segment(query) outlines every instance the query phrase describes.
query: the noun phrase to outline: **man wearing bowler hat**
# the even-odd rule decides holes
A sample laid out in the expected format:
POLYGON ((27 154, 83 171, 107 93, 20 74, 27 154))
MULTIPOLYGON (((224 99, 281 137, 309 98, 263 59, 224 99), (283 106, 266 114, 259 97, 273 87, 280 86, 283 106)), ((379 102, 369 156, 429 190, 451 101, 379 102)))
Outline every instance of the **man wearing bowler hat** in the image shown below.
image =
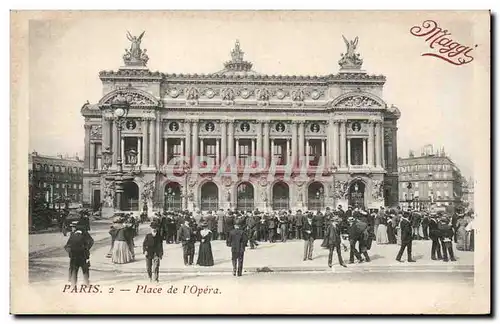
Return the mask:
POLYGON ((153 223, 149 226, 151 226, 151 233, 146 234, 143 244, 143 252, 146 257, 146 266, 149 280, 157 282, 159 281, 159 273, 160 261, 163 256, 163 238, 160 236, 159 231, 160 224, 153 223))
POLYGON ((405 211, 402 218, 400 222, 401 234, 401 247, 396 257, 396 261, 402 262, 401 258, 406 247, 408 257, 407 260, 409 262, 417 262, 412 259, 412 248, 413 234, 412 225, 409 219, 411 213, 405 211))
POLYGON ((241 222, 237 221, 234 225, 234 229, 229 232, 228 237, 226 241, 227 246, 231 247, 233 270, 233 276, 242 276, 244 255, 245 250, 248 240, 246 233, 241 229, 241 222))
POLYGON ((64 248, 67 252, 70 259, 69 272, 69 279, 72 285, 75 286, 77 282, 77 277, 79 269, 81 268, 84 276, 84 282, 87 286, 89 282, 90 254, 90 250, 94 243, 94 241, 88 232, 87 233, 85 224, 81 224, 77 221, 71 222, 72 232, 64 248))

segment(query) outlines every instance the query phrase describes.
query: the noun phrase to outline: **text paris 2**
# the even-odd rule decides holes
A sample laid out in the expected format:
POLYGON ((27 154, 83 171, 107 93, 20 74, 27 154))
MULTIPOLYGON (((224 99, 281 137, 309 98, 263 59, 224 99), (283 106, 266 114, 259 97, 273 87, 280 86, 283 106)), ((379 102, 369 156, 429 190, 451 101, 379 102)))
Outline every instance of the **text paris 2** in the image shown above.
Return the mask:
POLYGON ((141 285, 137 285, 135 293, 138 294, 183 294, 194 295, 198 297, 202 295, 214 295, 221 294, 221 292, 218 288, 214 288, 209 286, 185 285, 178 287, 174 287, 172 284, 169 288, 165 289, 162 287, 157 286, 141 285))
MULTIPOLYGON (((463 65, 471 62, 475 59, 471 56, 473 48, 461 44, 449 36, 453 35, 447 30, 439 27, 438 23, 432 20, 425 20, 421 26, 414 26, 410 29, 410 33, 415 36, 425 38, 425 42, 428 42, 429 47, 433 50, 427 53, 423 53, 422 56, 432 56, 443 60, 454 65, 463 65)), ((473 46, 477 47, 478 45, 473 46)))

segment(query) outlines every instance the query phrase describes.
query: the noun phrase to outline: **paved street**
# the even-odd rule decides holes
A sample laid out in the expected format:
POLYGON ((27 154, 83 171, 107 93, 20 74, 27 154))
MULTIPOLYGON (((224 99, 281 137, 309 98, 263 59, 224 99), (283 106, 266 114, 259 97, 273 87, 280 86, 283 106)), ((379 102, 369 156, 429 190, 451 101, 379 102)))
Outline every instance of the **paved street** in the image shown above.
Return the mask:
MULTIPOLYGON (((430 241, 415 241, 413 245, 413 253, 416 263, 399 263, 394 259, 400 246, 394 245, 373 245, 370 254, 373 262, 349 264, 347 268, 340 267, 334 254, 334 269, 335 273, 402 272, 423 273, 432 271, 449 273, 458 272, 473 272, 474 254, 469 252, 456 251, 457 262, 431 261, 430 256, 430 241)), ((263 268, 267 267, 273 272, 292 272, 303 271, 328 272, 332 271, 327 267, 328 251, 320 247, 322 240, 315 240, 315 248, 312 261, 302 261, 303 241, 293 240, 285 243, 263 243, 255 250, 248 249, 245 255, 245 273, 254 273, 268 270, 263 268)), ((91 273, 92 281, 104 280, 109 276, 127 276, 131 275, 135 278, 144 278, 145 262, 141 247, 144 236, 149 230, 147 223, 140 226, 140 234, 135 240, 136 261, 128 264, 113 264, 110 259, 105 257, 109 250, 110 240, 107 231, 110 225, 93 226, 93 236, 96 242, 91 252, 91 273)), ((51 237, 52 248, 44 248, 33 247, 34 253, 30 253, 30 282, 44 282, 56 280, 67 280, 68 257, 63 247, 67 239, 60 234, 58 238, 51 237)), ((184 266, 181 245, 173 244, 164 244, 165 255, 161 263, 161 275, 174 274, 197 274, 201 273, 205 275, 227 273, 232 272, 232 265, 230 257, 230 251, 223 241, 213 241, 212 246, 215 263, 214 267, 184 266)), ((348 261, 350 252, 343 252, 344 260, 348 261)), ((195 263, 197 256, 198 243, 196 244, 195 263)), ((402 260, 406 260, 405 253, 402 260)), ((44 243, 46 247, 50 243, 44 243)))
MULTIPOLYGON (((29 234, 29 249, 30 257, 42 255, 47 256, 51 253, 61 251, 61 247, 65 245, 67 241, 68 237, 63 236, 62 232, 47 232, 49 233, 29 234)), ((95 241, 99 241, 103 239, 109 238, 109 234, 110 222, 94 222, 91 227, 91 234, 95 241)))

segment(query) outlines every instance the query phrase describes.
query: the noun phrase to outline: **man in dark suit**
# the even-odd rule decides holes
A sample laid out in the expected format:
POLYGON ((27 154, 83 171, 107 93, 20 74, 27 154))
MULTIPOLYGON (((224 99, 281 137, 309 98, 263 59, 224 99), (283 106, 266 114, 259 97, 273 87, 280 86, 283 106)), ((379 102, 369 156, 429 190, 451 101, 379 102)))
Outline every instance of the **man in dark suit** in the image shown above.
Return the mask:
POLYGON ((314 248, 314 243, 315 237, 313 217, 312 213, 309 212, 306 219, 304 219, 302 228, 303 232, 304 246, 304 256, 303 261, 310 260, 312 260, 312 256, 314 248))
POLYGON ((302 234, 303 218, 302 212, 300 209, 296 211, 295 219, 296 237, 294 238, 298 239, 302 239, 302 234))
POLYGON ((257 216, 255 216, 250 213, 247 217, 245 221, 246 221, 246 226, 247 236, 249 240, 251 249, 255 249, 255 247, 259 245, 256 240, 257 232, 256 227, 257 229, 258 220, 257 216))
POLYGON ((366 243, 369 237, 368 228, 367 224, 351 216, 348 220, 349 224, 349 230, 348 228, 350 247, 350 256, 349 263, 354 263, 354 256, 360 263, 366 261, 367 263, 371 261, 367 252, 367 248, 366 243), (357 243, 359 243, 359 252, 356 248, 357 243), (361 256, 361 252, 365 258, 364 261, 361 256))
POLYGON ((186 265, 192 265, 193 263, 195 246, 194 242, 196 241, 194 230, 190 227, 190 223, 189 219, 186 219, 179 229, 177 233, 177 241, 182 243, 184 263, 186 265))
POLYGON ((70 259, 69 272, 69 277, 72 285, 75 286, 77 282, 78 269, 81 268, 84 276, 84 284, 89 285, 90 252, 90 250, 94 243, 94 241, 86 229, 85 225, 74 221, 71 226, 74 230, 71 234, 65 246, 65 250, 66 250, 70 259))
POLYGON ((396 261, 402 262, 401 258, 406 247, 408 258, 407 262, 417 262, 412 259, 412 248, 413 234, 412 225, 409 219, 411 213, 404 211, 400 222, 401 234, 401 247, 396 257, 396 261))
POLYGON ((442 256, 440 242, 439 243, 440 235, 439 226, 437 218, 438 214, 432 214, 430 219, 429 222, 429 236, 432 241, 431 252, 431 259, 434 260, 442 260, 442 256), (436 257, 437 254, 437 259, 436 257))
POLYGON ((234 224, 234 228, 229 232, 228 237, 226 241, 227 246, 231 247, 233 270, 233 276, 242 276, 244 255, 245 250, 248 240, 246 233, 240 228, 241 224, 239 221, 234 224))
POLYGON ((151 233, 146 234, 143 244, 143 252, 146 257, 146 266, 149 280, 157 282, 159 281, 159 273, 160 261, 163 256, 163 238, 159 235, 158 230, 159 225, 155 224, 151 224, 151 233))
POLYGON ((337 253, 338 260, 340 265, 344 267, 347 267, 344 262, 342 256, 340 247, 341 245, 341 235, 339 223, 340 223, 340 218, 336 217, 332 217, 329 225, 327 228, 325 237, 326 245, 329 248, 328 265, 331 269, 332 265, 333 251, 335 249, 337 253))
POLYGON ((423 215, 421 222, 423 234, 424 237, 423 238, 424 240, 428 240, 429 238, 429 220, 429 216, 427 212, 426 211, 423 215))
POLYGON ((453 238, 454 234, 453 225, 449 221, 448 217, 444 216, 440 219, 438 226, 440 233, 440 238, 442 246, 443 256, 443 261, 448 263, 448 254, 451 261, 456 261, 453 251, 453 238))

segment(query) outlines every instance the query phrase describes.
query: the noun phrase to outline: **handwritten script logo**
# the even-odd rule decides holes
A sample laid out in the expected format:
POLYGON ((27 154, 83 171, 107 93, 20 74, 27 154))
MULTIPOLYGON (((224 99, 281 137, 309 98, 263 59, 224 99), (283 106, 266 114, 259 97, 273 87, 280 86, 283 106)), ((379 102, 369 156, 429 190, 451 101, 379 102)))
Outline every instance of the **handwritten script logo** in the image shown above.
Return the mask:
MULTIPOLYGON (((411 34, 418 37, 427 37, 424 42, 429 42, 429 47, 434 50, 427 53, 423 53, 422 56, 431 56, 439 58, 455 65, 463 65, 471 62, 475 59, 470 55, 474 48, 462 45, 451 38, 451 34, 448 30, 444 30, 438 26, 438 23, 432 20, 427 20, 422 23, 422 26, 413 26, 410 30, 411 34)), ((478 45, 473 46, 477 47, 478 45)))

